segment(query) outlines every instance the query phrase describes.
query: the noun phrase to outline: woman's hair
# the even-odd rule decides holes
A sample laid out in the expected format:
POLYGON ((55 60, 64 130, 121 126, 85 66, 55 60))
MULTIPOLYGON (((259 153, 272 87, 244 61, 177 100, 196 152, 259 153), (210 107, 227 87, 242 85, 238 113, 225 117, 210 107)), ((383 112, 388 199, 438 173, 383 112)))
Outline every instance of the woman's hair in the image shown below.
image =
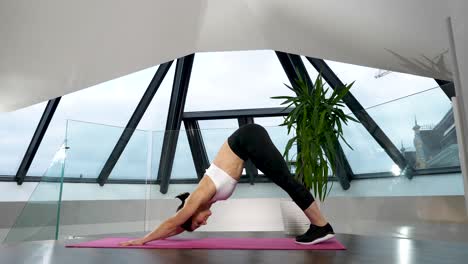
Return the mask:
MULTIPOLYGON (((176 212, 182 209, 185 203, 185 200, 189 197, 190 193, 186 192, 184 193, 182 193, 176 196, 176 198, 178 198, 182 201, 181 205, 179 205, 176 211, 176 212)), ((180 226, 185 230, 190 232, 194 231, 191 226, 192 224, 192 217, 191 217, 180 226)))

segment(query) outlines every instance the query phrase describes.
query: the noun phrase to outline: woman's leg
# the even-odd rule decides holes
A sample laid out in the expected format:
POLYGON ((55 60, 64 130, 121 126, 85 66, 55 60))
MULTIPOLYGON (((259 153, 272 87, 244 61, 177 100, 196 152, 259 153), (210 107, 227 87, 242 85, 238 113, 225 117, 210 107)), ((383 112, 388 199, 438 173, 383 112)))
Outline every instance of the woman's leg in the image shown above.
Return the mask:
POLYGON ((302 209, 309 219, 312 224, 318 226, 325 226, 327 222, 321 213, 311 193, 302 184, 295 180, 290 172, 285 160, 281 154, 272 142, 267 132, 262 126, 255 124, 249 124, 240 128, 229 137, 228 142, 230 147, 241 159, 245 160, 250 159, 256 166, 260 170, 275 183, 288 193, 295 203, 302 209))

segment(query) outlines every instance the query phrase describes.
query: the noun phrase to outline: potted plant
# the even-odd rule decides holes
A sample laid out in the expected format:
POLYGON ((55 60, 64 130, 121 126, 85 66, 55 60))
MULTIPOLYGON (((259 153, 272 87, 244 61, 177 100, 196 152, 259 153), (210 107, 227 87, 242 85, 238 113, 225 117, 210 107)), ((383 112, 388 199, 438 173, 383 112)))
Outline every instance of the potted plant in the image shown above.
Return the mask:
MULTIPOLYGON (((281 105, 286 105, 285 109, 293 108, 291 112, 285 117, 284 122, 279 126, 287 126, 288 135, 295 133, 286 145, 284 156, 289 165, 291 158, 295 159, 295 178, 309 190, 313 190, 314 197, 323 202, 329 193, 333 184, 329 184, 329 176, 336 176, 336 167, 341 161, 338 151, 340 137, 346 145, 352 149, 343 136, 343 127, 349 120, 359 122, 354 118, 344 113, 343 109, 344 105, 342 99, 351 88, 354 82, 339 89, 330 90, 326 87, 321 75, 319 74, 314 83, 309 85, 304 76, 298 73, 299 77, 292 86, 285 84, 288 88, 294 92, 296 96, 277 96, 271 98, 284 100, 281 105), (297 153, 295 157, 291 157, 291 151, 293 147, 297 147, 297 153)), ((291 234, 301 233, 307 229, 309 223, 303 212, 293 203, 288 201, 290 205, 282 202, 283 218, 285 222, 285 230, 291 234), (288 215, 293 217, 288 219, 288 215)))

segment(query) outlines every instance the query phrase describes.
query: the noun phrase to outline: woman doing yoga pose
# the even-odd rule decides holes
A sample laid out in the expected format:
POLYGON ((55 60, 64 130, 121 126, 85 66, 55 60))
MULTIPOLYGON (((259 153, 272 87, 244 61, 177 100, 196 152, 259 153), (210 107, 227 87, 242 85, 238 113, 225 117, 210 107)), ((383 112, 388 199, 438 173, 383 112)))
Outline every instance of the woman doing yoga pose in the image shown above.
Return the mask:
POLYGON ((185 193, 176 197, 183 200, 175 215, 166 220, 153 231, 142 238, 137 239, 122 243, 122 246, 142 245, 150 241, 167 238, 179 234, 184 231, 192 232, 201 226, 207 224, 207 220, 211 214, 210 208, 213 203, 220 200, 225 200, 231 196, 241 175, 246 160, 250 159, 261 172, 290 195, 293 201, 300 207, 311 222, 310 227, 306 233, 295 238, 297 243, 306 244, 315 244, 330 239, 335 235, 331 226, 322 215, 310 191, 294 179, 284 159, 278 150, 273 144, 267 132, 262 126, 255 124, 248 124, 235 131, 222 146, 210 167, 206 170, 205 174, 192 194, 185 193))

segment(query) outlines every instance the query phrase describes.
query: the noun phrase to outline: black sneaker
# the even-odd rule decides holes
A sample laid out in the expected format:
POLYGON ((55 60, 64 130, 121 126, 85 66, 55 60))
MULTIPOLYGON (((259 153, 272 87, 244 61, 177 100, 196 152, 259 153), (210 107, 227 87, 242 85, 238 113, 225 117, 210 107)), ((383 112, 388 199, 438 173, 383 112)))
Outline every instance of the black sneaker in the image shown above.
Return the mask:
POLYGON ((329 223, 328 222, 325 226, 321 227, 310 224, 310 227, 306 233, 302 235, 296 237, 296 243, 300 244, 311 245, 323 242, 332 238, 335 236, 333 229, 329 223))

